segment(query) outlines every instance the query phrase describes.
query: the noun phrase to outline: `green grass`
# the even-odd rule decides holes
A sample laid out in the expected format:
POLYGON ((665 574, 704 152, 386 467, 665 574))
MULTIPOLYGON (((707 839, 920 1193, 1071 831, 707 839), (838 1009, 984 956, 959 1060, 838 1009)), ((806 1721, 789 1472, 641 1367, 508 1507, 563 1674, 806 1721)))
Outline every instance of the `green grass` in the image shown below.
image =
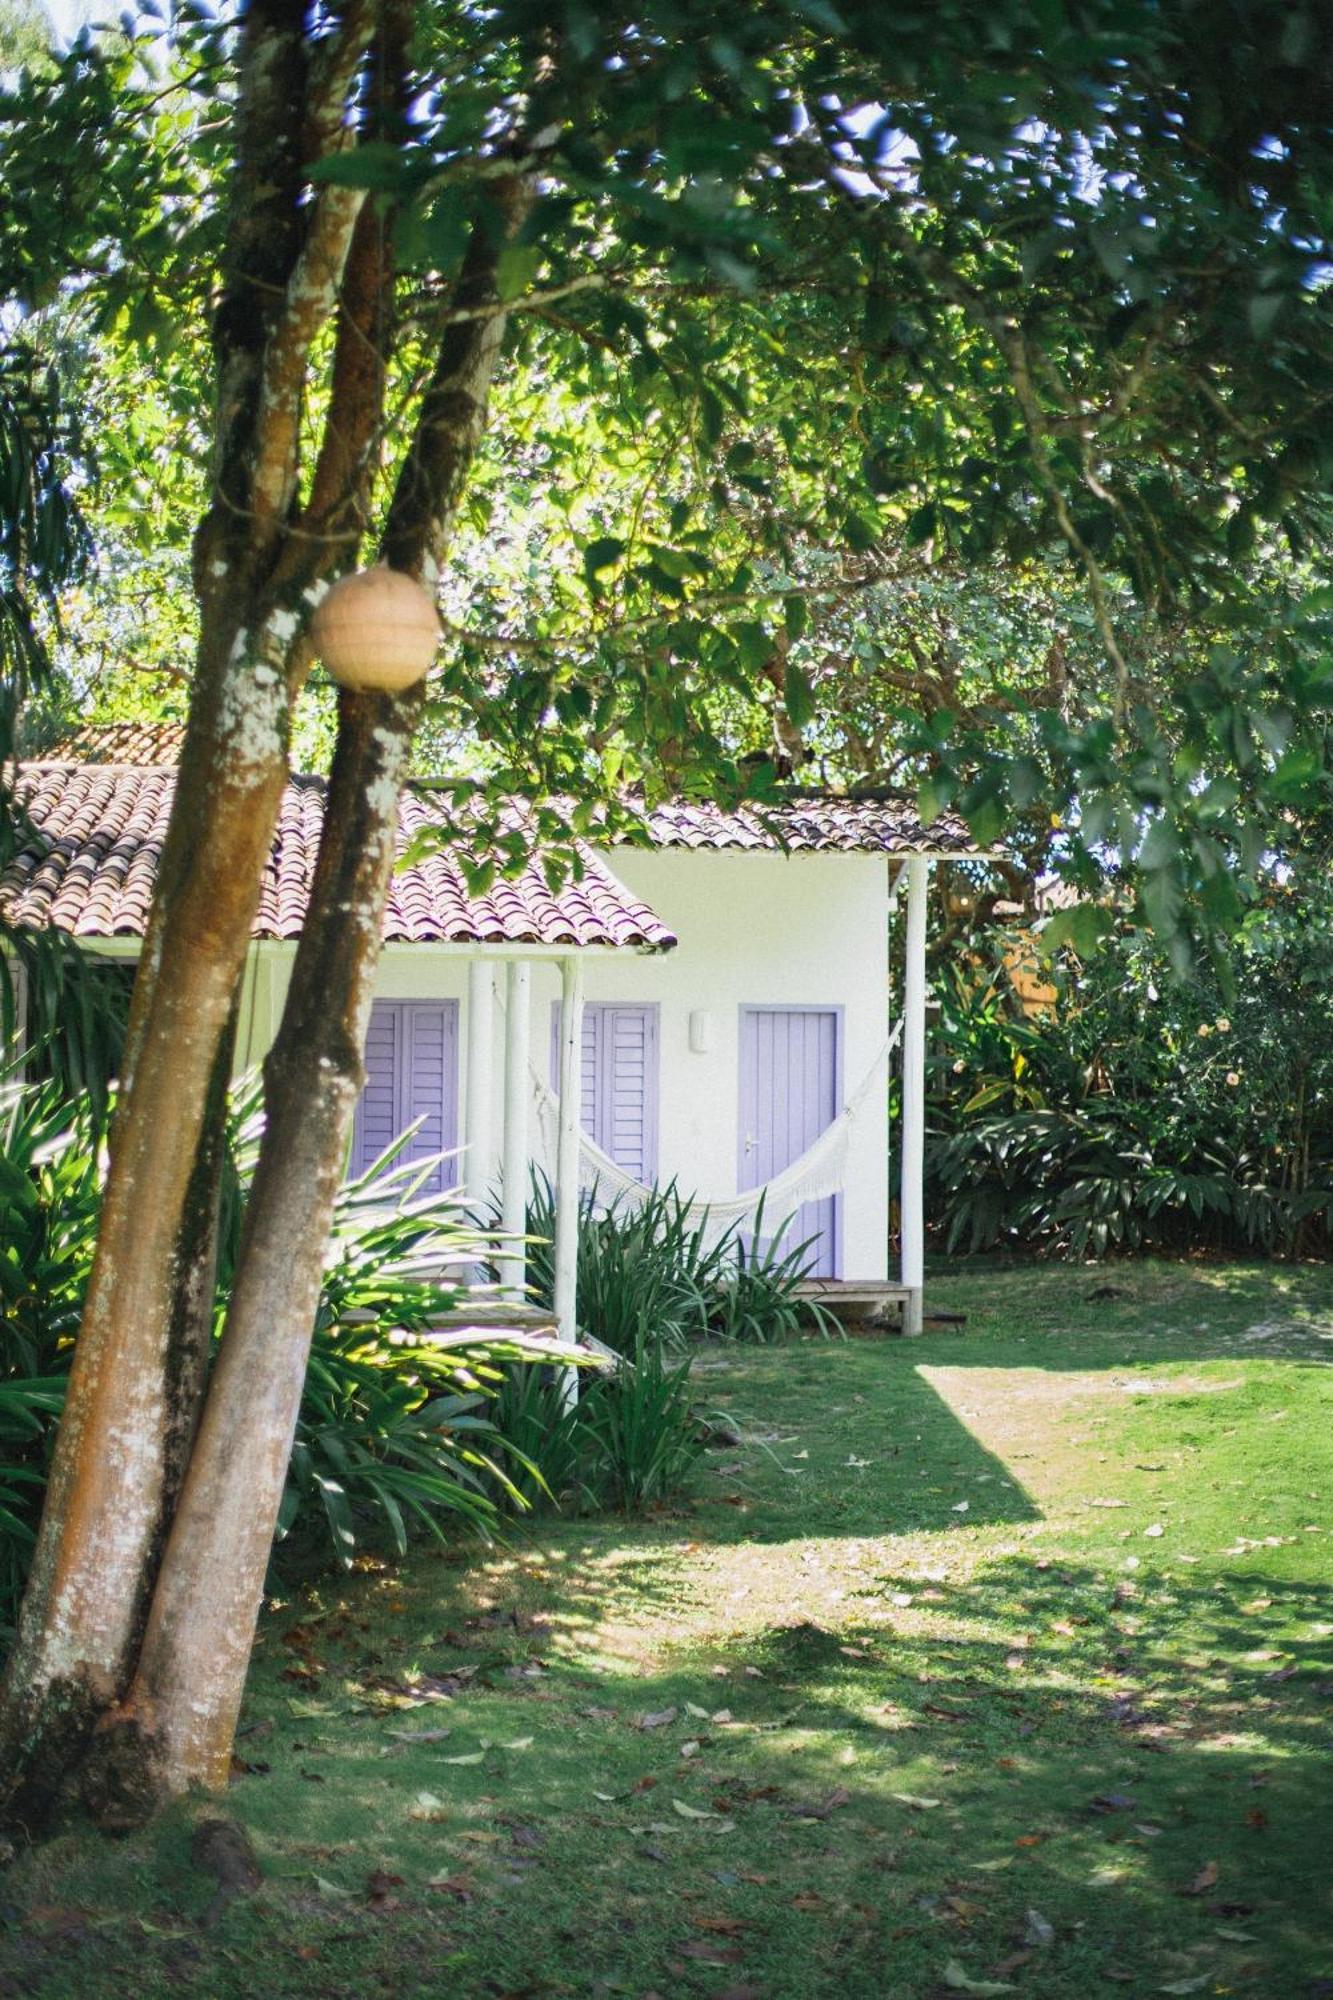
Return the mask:
POLYGON ((948 1276, 932 1298, 970 1313, 967 1329, 906 1342, 818 1343, 706 1355, 697 1366, 702 1400, 739 1420, 747 1444, 709 1455, 692 1501, 646 1525, 554 1523, 501 1555, 423 1551, 403 1567, 309 1588, 266 1610, 240 1749, 248 1764, 225 1805, 250 1833, 267 1879, 260 1894, 201 1927, 214 1884, 189 1864, 190 1810, 119 1844, 71 1829, 0 1876, 0 1993, 56 1997, 444 1995, 924 1996, 1002 1985, 1031 2000, 1178 1993, 1303 2000, 1333 1978, 1327 1858, 1333 1844, 1327 1763, 1333 1694, 1329 1513, 1333 1277, 1321 1271, 1145 1266, 948 1276))

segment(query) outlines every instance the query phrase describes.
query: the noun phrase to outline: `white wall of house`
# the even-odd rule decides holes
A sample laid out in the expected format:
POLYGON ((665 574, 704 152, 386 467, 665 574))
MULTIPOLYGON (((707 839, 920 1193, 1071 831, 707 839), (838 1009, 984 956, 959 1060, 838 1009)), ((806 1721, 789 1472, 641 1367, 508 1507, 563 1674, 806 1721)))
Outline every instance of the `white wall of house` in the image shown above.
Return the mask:
MULTIPOLYGON (((889 864, 884 856, 852 853, 780 854, 727 851, 620 849, 609 857, 614 870, 673 930, 681 941, 671 953, 602 952, 585 954, 586 1000, 654 1003, 659 1007, 659 1176, 704 1199, 737 1192, 741 1009, 748 1006, 838 1009, 842 1104, 854 1096, 883 1050, 887 1026, 889 864), (698 1053, 690 1047, 690 1016, 709 1015, 709 1047, 698 1053)), ((861 1280, 887 1276, 888 1166, 884 1091, 871 1088, 854 1126, 841 1213, 841 1273, 861 1280)), ((381 960, 375 993, 382 998, 455 998, 460 1006, 461 1050, 467 1037, 467 954, 457 948, 388 946, 381 960)), ((275 944, 255 953, 242 1001, 240 1062, 258 1061, 276 1029, 295 947, 275 944)), ((549 1077, 552 1004, 559 992, 558 965, 538 959, 532 973, 532 1058, 542 1077, 549 1077)), ((501 1132, 502 1017, 496 1008, 493 1133, 501 1132)), ((465 1064, 460 1064, 461 1111, 466 1130, 465 1064)))

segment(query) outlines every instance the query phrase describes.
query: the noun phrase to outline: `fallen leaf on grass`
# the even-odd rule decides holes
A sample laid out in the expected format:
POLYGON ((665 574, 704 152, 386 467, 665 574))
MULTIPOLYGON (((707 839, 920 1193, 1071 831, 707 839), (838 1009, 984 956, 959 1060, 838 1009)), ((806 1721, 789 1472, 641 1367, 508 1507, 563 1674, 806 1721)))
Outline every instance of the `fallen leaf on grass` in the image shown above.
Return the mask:
POLYGON ((693 1915, 690 1920, 695 1927, 711 1934, 736 1937, 742 1934, 746 1927, 744 1920, 732 1917, 714 1917, 703 1915, 693 1915))
POLYGON ((951 1960, 945 1966, 942 1976, 944 1984, 952 1990, 976 1997, 1001 1995, 1016 1990, 1011 1982, 988 1980, 973 1980, 958 1960, 951 1960))
POLYGON ((403 1885, 404 1877, 375 1869, 367 1879, 366 1894, 369 1907, 377 1913, 386 1914, 397 1910, 402 1907, 400 1899, 393 1895, 393 1889, 403 1885))
POLYGON ((444 1764, 455 1766, 475 1765, 483 1762, 485 1753, 480 1751, 477 1752, 452 1755, 441 1760, 444 1764))
POLYGON ((429 1791, 423 1790, 417 1794, 414 1804, 409 1810, 408 1818, 421 1821, 439 1821, 446 1816, 446 1802, 429 1791))
POLYGON ((505 1750, 513 1752, 520 1752, 528 1750, 534 1742, 534 1737, 530 1735, 501 1744, 499 1747, 505 1750))
POLYGON ((1256 1934, 1246 1932, 1242 1930, 1226 1927, 1217 1927, 1214 1934, 1219 1938, 1229 1942, 1242 1943, 1250 1943, 1258 1941, 1256 1934))
POLYGON ((734 1965, 742 1962, 745 1954, 743 1947, 712 1944, 707 1942, 690 1940, 674 1948, 679 1957, 716 1966, 734 1965))
POLYGON ((645 1713, 637 1721, 635 1726, 642 1731, 650 1731, 668 1726, 677 1719, 678 1711, 676 1707, 670 1707, 663 1710, 645 1713))
POLYGON ((451 1895, 462 1904, 474 1899, 476 1889, 475 1879, 468 1874, 439 1874, 428 1879, 427 1887, 433 1891, 451 1895))
POLYGON ((1095 1796, 1090 1802, 1090 1810, 1099 1814, 1108 1814, 1131 1810, 1135 1807, 1136 1801, 1130 1794, 1116 1792, 1108 1792, 1095 1796))
POLYGON ((1202 1991, 1212 1980, 1214 1976, 1210 1971, 1205 1973, 1163 1984, 1157 1990, 1163 1994, 1176 1995, 1187 1995, 1202 1991))
POLYGON ((453 1733, 449 1728, 432 1728, 416 1731, 390 1729, 385 1733, 394 1739, 407 1744, 427 1744, 444 1740, 453 1733))
POLYGON ((851 1792, 846 1787, 837 1787, 819 1803, 803 1803, 791 1809, 790 1816, 800 1820, 815 1821, 825 1821, 832 1813, 848 1804, 851 1798, 851 1792))
POLYGON ((320 1893, 331 1898, 340 1899, 351 1899, 355 1892, 317 1874, 313 1878, 316 1886, 320 1893))
POLYGON ((898 1801, 915 1810, 927 1810, 939 1807, 941 1803, 939 1799, 904 1793, 896 1792, 890 1795, 898 1801))
POLYGON ((1219 1864, 1215 1861, 1208 1861, 1188 1886, 1177 1892, 1183 1895, 1193 1897, 1204 1895, 1217 1884, 1219 1877, 1219 1864))
POLYGON ((1026 1913, 1024 1932, 1024 1943, 1032 1948, 1043 1948, 1048 1946, 1054 1941, 1055 1933, 1053 1925, 1037 1909, 1029 1909, 1026 1913))
POLYGON ((674 1811, 682 1818, 693 1821, 709 1822, 716 1830, 730 1830, 734 1823, 723 1818, 723 1816, 711 1810, 697 1808, 683 1801, 673 1798, 671 1802, 674 1811))

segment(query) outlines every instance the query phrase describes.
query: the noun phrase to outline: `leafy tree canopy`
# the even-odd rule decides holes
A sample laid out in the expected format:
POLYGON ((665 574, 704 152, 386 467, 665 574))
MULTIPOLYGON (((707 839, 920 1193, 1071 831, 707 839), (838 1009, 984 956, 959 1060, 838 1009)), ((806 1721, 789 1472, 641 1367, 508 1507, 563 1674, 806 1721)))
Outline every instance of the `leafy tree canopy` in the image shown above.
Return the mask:
MULTIPOLYGON (((637 6, 507 0, 483 13, 419 9, 414 95, 391 132, 307 160, 313 183, 363 186, 393 219, 403 327, 395 396, 411 401, 506 146, 540 150, 540 194, 502 265, 512 322, 493 422, 440 589, 451 631, 419 755, 498 790, 615 798, 623 785, 762 788, 773 770, 744 760, 772 743, 832 779, 915 784, 927 814, 956 804, 986 844, 1016 836, 1086 881, 1111 859, 1132 865, 1146 912, 1183 958, 1191 929, 1228 925, 1293 819, 1327 811, 1332 599, 1320 581, 1328 540, 1333 81, 1320 9, 1270 0, 902 5, 869 0, 766 0, 727 19, 695 0, 637 6)), ((188 539, 209 492, 209 326, 228 189, 223 148, 234 89, 235 18, 197 8, 160 33, 90 38, 0 99, 7 205, 0 219, 0 283, 98 418, 97 570, 71 611, 70 681, 82 691, 99 660, 114 709, 175 702, 190 629, 188 539)), ((328 730, 317 689, 306 705, 306 748, 328 730)), ((390 422, 381 455, 392 472, 400 443, 390 422)))

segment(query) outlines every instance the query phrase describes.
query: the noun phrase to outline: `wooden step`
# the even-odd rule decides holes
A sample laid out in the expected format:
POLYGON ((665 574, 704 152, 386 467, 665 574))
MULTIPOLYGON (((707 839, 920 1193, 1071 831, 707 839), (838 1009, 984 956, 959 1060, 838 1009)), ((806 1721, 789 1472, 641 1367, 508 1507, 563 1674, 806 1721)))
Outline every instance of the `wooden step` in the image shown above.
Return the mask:
POLYGON ((802 1280, 796 1288, 798 1297, 815 1302, 834 1315, 847 1330, 874 1333, 901 1330, 910 1289, 888 1281, 822 1278, 802 1280))

